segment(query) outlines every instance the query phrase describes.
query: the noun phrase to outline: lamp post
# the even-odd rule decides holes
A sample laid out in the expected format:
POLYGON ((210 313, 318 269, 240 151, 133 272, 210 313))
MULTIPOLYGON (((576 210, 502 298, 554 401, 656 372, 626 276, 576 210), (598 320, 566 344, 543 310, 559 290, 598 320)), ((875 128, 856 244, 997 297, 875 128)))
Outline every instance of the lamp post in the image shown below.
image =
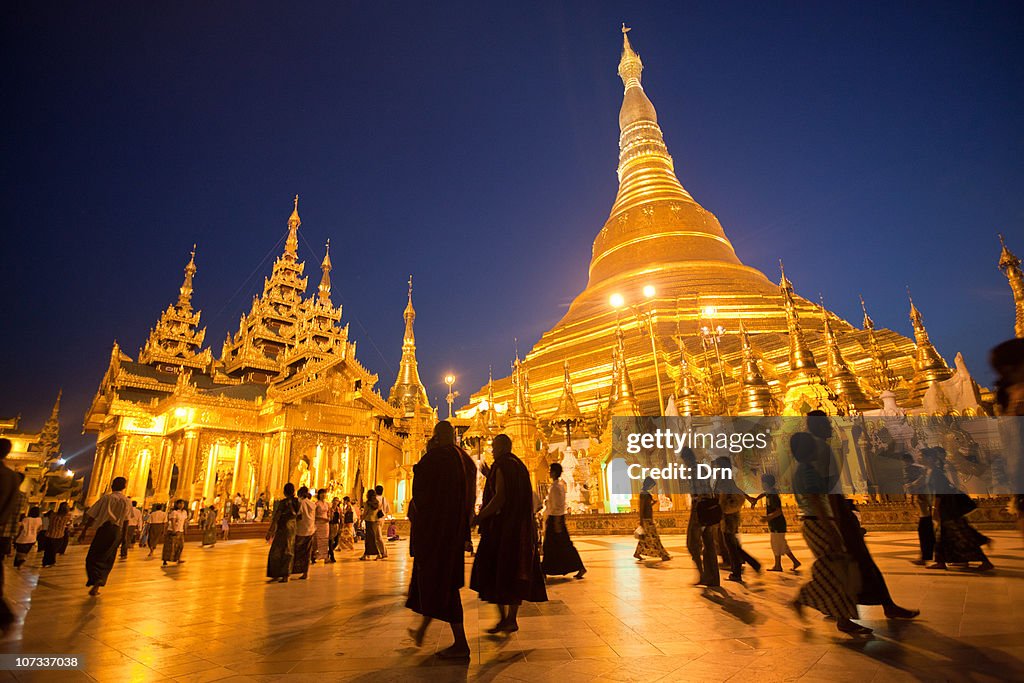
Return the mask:
POLYGON ((453 404, 454 400, 458 395, 457 391, 453 392, 453 386, 456 378, 453 374, 449 373, 444 377, 444 381, 448 388, 446 399, 448 406, 448 419, 450 420, 453 416, 453 404))
POLYGON ((700 325, 699 329, 702 345, 706 353, 709 344, 714 348, 720 378, 723 412, 728 413, 726 394, 726 382, 719 344, 726 331, 722 325, 715 325, 714 317, 717 313, 717 308, 709 305, 700 309, 702 315, 708 324, 700 325))
MULTIPOLYGON (((638 304, 630 305, 637 319, 638 326, 641 330, 646 326, 651 347, 659 405, 659 416, 664 416, 665 409, 656 344, 656 340, 653 325, 653 307, 649 301, 657 294, 654 285, 645 285, 642 289, 644 301, 649 303, 647 311, 643 311, 638 304)), ((618 312, 625 304, 625 299, 621 294, 615 293, 610 296, 610 304, 618 312)))

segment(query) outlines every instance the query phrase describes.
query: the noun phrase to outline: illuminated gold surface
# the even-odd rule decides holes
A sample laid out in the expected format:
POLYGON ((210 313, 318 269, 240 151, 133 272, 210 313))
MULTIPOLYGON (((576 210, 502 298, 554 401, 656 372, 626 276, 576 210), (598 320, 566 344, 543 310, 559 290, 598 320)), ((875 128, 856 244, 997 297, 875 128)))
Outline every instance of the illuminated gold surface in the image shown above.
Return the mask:
MULTIPOLYGON (((200 314, 191 307, 195 261, 190 258, 177 302, 165 309, 135 363, 115 342, 106 372, 86 416, 85 429, 98 435, 87 503, 94 501, 115 476, 127 476, 129 496, 159 503, 173 498, 222 504, 237 492, 252 502, 261 492, 274 499, 285 482, 328 488, 333 494, 360 496, 365 487, 381 482, 399 514, 412 489, 407 486, 412 460, 409 441, 423 442, 423 422, 433 417, 429 409, 410 424, 401 408, 389 404, 373 389, 378 379, 356 359, 356 346, 341 323, 341 308, 332 304, 329 245, 321 262, 321 279, 314 295, 306 298, 307 279, 298 256, 299 217, 296 196, 284 248, 235 333, 227 336, 218 360, 203 346, 204 331, 196 329, 200 314)), ((412 343, 411 299, 407 312, 406 343, 412 343)), ((411 372, 416 375, 413 343, 411 372)))
POLYGON ((1002 247, 998 266, 1008 279, 1013 294, 1015 305, 1015 337, 1024 339, 1024 276, 1022 272, 1020 259, 1009 250, 1001 233, 999 237, 1002 247))
MULTIPOLYGON (((574 395, 593 428, 599 413, 598 396, 616 396, 623 373, 632 379, 634 400, 643 414, 658 413, 656 382, 649 341, 641 322, 622 318, 624 372, 613 377, 617 316, 608 299, 618 292, 627 306, 640 300, 643 286, 652 285, 657 293, 649 300, 662 383, 691 393, 674 397, 676 406, 711 413, 733 412, 738 405, 747 372, 739 329, 741 320, 749 334, 749 349, 759 360, 761 371, 775 402, 788 403, 787 411, 828 406, 835 394, 812 359, 830 357, 822 316, 815 305, 792 292, 783 292, 762 273, 742 263, 714 215, 701 206, 681 185, 658 123, 658 115, 642 84, 643 63, 625 34, 619 72, 624 87, 620 121, 619 188, 607 221, 595 238, 588 286, 575 298, 564 317, 541 337, 524 359, 530 373, 532 401, 542 419, 555 415, 562 392, 562 363, 571 362, 574 395), (714 306, 716 323, 726 329, 719 343, 721 363, 703 347, 698 332, 705 306, 714 306), (798 322, 801 335, 791 335, 792 323, 798 322)), ((880 362, 905 408, 920 405, 921 395, 910 396, 910 379, 915 373, 915 342, 886 328, 860 330, 830 312, 828 318, 839 358, 858 383, 877 376, 880 362)), ((498 403, 511 400, 511 381, 507 378, 494 381, 493 392, 498 403)), ((850 392, 854 387, 838 365, 836 379, 850 392)), ((877 407, 877 388, 870 393, 863 407, 877 407)), ((483 389, 471 397, 471 406, 483 399, 483 389)))

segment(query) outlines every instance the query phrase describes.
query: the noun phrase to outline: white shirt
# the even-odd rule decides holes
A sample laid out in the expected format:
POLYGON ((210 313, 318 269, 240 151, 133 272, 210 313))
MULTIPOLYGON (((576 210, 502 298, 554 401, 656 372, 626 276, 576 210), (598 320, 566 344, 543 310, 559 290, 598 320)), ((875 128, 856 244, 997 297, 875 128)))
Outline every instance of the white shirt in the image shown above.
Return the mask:
POLYGON ((19 533, 14 543, 19 544, 31 544, 36 542, 38 534, 42 525, 42 519, 38 517, 26 517, 21 521, 19 533))
POLYGON ((380 503, 380 511, 384 513, 384 517, 388 517, 390 514, 390 507, 387 498, 382 495, 377 498, 380 503))
POLYGON ((300 499, 300 518, 297 522, 296 529, 296 536, 309 536, 315 534, 315 517, 316 509, 314 501, 307 498, 300 499))
POLYGON ((148 520, 150 524, 162 524, 166 523, 167 519, 167 513, 162 509, 151 512, 148 520))
POLYGON ((121 491, 115 491, 101 496, 94 505, 90 507, 87 513, 98 525, 110 522, 120 526, 129 518, 131 505, 127 497, 121 491))
POLYGON ((128 521, 128 525, 135 527, 140 527, 142 523, 143 515, 142 510, 137 507, 132 507, 130 511, 130 515, 128 521))
POLYGON ((548 492, 545 504, 546 514, 549 516, 564 516, 566 513, 566 499, 565 484, 560 478, 552 482, 548 492))
POLYGON ((167 526, 166 530, 169 532, 182 533, 184 532, 186 522, 188 518, 188 513, 184 510, 171 510, 167 515, 167 526))

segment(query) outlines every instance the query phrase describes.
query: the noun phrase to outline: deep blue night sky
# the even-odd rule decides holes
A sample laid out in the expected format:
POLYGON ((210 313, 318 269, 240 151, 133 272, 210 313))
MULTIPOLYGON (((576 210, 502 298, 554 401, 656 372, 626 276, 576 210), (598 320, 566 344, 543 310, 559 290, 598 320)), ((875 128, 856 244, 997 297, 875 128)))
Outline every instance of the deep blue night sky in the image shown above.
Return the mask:
POLYGON ((585 285, 591 245, 615 197, 620 82, 616 75, 624 20, 645 63, 644 79, 684 186, 720 219, 741 258, 776 279, 779 256, 799 292, 859 322, 858 291, 865 295, 877 324, 910 334, 904 286, 909 283, 938 348, 950 363, 959 349, 978 377, 990 381, 985 350, 1012 333, 1012 297, 997 267, 999 230, 1024 256, 1024 4, 1007 3, 648 3, 332 3, 272 6, 249 2, 173 3, 160 13, 151 3, 24 3, 4 4, 2 32, 5 139, 0 190, 6 235, 0 415, 23 414, 25 427, 39 428, 60 385, 65 389, 62 434, 74 468, 83 470, 92 458, 80 422, 104 370, 115 337, 133 357, 162 309, 176 297, 190 246, 198 241, 196 297, 214 354, 268 273, 296 193, 300 194, 302 253, 315 283, 324 242, 331 237, 334 291, 365 365, 377 372, 385 395, 399 363, 406 276, 414 272, 420 369, 430 397, 444 398, 443 372, 454 369, 464 396, 485 382, 489 363, 503 375, 517 335, 525 352, 585 285))

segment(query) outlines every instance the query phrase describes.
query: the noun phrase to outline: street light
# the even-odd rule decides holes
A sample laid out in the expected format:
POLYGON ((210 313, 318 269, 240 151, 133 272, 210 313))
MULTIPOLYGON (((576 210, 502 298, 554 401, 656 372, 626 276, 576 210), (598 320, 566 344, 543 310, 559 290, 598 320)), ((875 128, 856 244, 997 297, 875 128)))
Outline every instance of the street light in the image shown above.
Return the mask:
POLYGON ((625 303, 625 299, 621 294, 617 293, 613 293, 610 297, 610 305, 615 309, 619 309, 623 307, 625 303))
POLYGON ((453 386, 456 378, 453 374, 449 373, 444 377, 444 381, 448 388, 446 399, 448 406, 448 416, 449 420, 452 419, 453 413, 453 405, 454 399, 458 396, 458 392, 453 392, 453 386))
POLYGON ((655 296, 656 291, 654 285, 645 285, 642 290, 645 297, 649 299, 655 296))

